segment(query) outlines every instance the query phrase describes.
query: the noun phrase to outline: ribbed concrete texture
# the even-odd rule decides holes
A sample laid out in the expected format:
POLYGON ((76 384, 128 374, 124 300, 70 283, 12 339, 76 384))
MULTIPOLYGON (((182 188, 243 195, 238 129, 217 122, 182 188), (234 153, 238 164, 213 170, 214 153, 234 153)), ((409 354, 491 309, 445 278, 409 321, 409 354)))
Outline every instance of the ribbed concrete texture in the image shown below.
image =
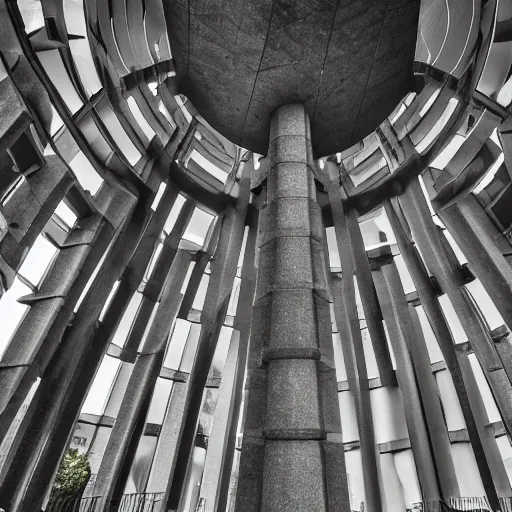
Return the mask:
POLYGON ((286 105, 277 110, 272 119, 270 146, 271 164, 267 181, 267 204, 263 207, 260 227, 259 264, 251 340, 248 383, 249 393, 237 498, 236 511, 289 512, 320 512, 348 510, 349 501, 346 481, 329 315, 329 297, 323 249, 323 226, 317 201, 312 170, 308 118, 302 105, 286 105))

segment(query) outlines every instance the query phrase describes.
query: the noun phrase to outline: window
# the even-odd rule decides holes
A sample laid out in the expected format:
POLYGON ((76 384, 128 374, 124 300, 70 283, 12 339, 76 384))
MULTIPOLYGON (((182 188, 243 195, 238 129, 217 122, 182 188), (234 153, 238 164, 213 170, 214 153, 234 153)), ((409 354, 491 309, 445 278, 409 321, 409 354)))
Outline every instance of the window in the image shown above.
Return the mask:
POLYGON ((202 247, 211 224, 214 217, 211 215, 198 208, 195 208, 192 216, 182 239, 184 239, 194 243, 201 247, 202 247))
POLYGON ((103 178, 98 174, 83 152, 79 151, 73 159, 68 163, 83 189, 90 192, 93 197, 99 189, 103 182, 103 178))
POLYGON ((128 105, 132 114, 147 138, 151 141, 156 134, 155 132, 149 124, 147 120, 142 112, 139 107, 136 101, 133 97, 129 97, 127 100, 128 105))
POLYGON ((86 446, 87 442, 87 438, 79 436, 73 436, 72 443, 73 444, 77 446, 86 446))
POLYGON ((41 282, 51 262, 59 250, 47 239, 43 235, 39 235, 36 239, 19 270, 19 276, 30 284, 35 289, 41 282))
POLYGON ((154 211, 156 210, 159 204, 163 194, 167 186, 165 182, 162 182, 160 185, 154 200, 150 208, 154 211))
POLYGON ((121 363, 118 359, 105 355, 95 377, 81 411, 82 413, 99 415, 103 414, 103 411, 110 393, 110 390, 113 384, 121 363))

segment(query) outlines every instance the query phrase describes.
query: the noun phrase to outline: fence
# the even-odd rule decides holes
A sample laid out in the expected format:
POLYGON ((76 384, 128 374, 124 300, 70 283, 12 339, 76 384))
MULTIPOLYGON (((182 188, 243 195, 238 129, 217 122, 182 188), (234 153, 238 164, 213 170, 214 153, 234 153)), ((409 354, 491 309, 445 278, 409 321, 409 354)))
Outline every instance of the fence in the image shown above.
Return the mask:
MULTIPOLYGON (((73 494, 55 493, 51 498, 46 508, 45 512, 95 512, 101 497, 81 497, 83 490, 73 494)), ((165 493, 138 493, 134 494, 124 494, 118 506, 112 506, 112 512, 161 512, 161 503, 165 493)))
MULTIPOLYGON (((500 511, 493 511, 485 497, 465 497, 463 498, 451 498, 448 502, 422 503, 416 504, 413 509, 406 512, 512 512, 512 498, 500 498, 500 511)), ((53 495, 47 507, 45 512, 95 512, 96 505, 101 497, 93 497, 81 498, 82 490, 71 495, 59 494, 53 495)), ((161 503, 164 497, 164 493, 137 493, 135 494, 125 494, 117 507, 112 506, 112 512, 161 512, 161 503)), ((205 504, 202 498, 196 506, 195 512, 202 512, 205 504)))

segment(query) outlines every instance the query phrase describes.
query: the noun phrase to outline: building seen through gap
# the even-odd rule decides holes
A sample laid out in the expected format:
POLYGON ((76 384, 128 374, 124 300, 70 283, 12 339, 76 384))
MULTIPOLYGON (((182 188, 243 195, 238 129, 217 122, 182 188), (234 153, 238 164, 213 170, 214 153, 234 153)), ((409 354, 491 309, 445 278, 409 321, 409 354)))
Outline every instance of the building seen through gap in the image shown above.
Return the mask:
POLYGON ((512 0, 37 0, 0 0, 0 508, 8 512, 379 512, 512 511, 512 0), (60 465, 70 448, 87 457, 86 479, 72 492, 53 487, 60 465))

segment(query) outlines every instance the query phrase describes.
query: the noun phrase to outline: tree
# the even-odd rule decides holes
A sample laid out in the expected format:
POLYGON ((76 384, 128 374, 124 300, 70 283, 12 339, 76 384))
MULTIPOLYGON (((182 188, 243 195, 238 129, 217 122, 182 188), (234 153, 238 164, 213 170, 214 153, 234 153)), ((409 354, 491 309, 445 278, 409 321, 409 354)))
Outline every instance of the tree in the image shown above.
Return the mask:
POLYGON ((69 449, 62 461, 55 480, 53 488, 53 492, 57 491, 71 494, 77 492, 86 485, 91 473, 90 466, 87 455, 79 453, 77 449, 69 449))

